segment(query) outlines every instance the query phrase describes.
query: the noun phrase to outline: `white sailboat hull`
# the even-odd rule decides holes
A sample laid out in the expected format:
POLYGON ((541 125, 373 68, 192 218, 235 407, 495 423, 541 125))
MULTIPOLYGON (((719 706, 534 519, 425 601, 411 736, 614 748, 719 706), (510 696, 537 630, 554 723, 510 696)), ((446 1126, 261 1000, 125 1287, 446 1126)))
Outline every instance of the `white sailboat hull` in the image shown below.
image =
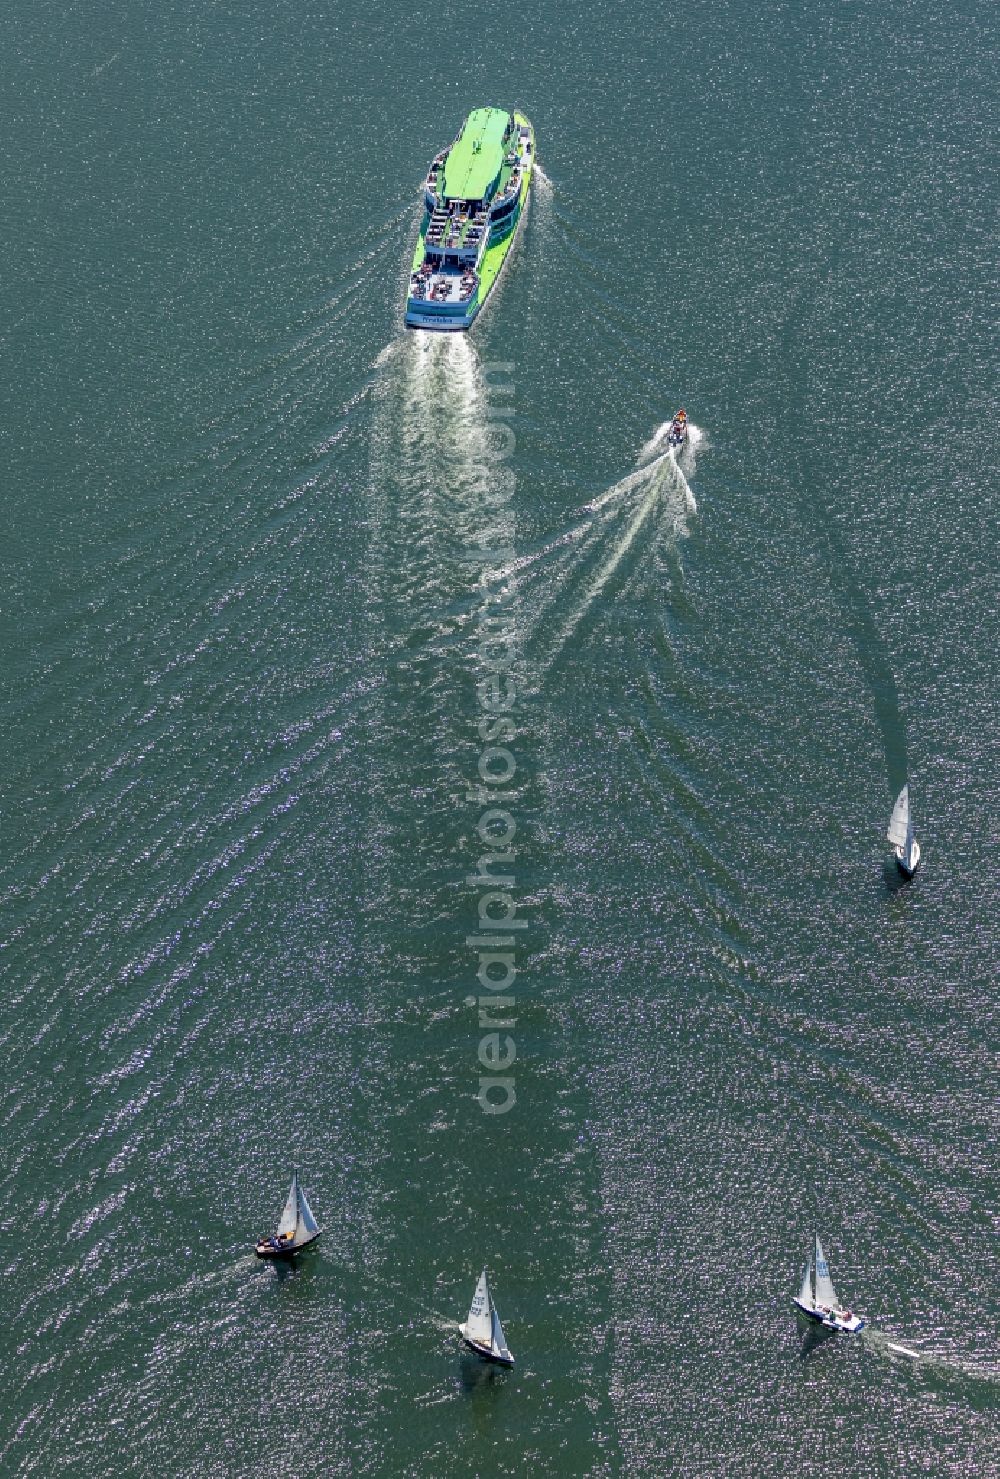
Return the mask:
POLYGON ((500 1365, 511 1367, 515 1364, 513 1356, 508 1353, 504 1355, 493 1350, 492 1346, 477 1340, 467 1334, 467 1327, 464 1323, 459 1325, 459 1331, 466 1346, 481 1357, 500 1365))
POLYGON ((808 1319, 830 1330, 845 1333, 858 1333, 865 1325, 865 1320, 852 1312, 812 1305, 797 1297, 793 1297, 793 1302, 800 1313, 808 1319))
POLYGON ((920 861, 920 847, 918 842, 914 841, 910 866, 907 865, 904 845, 897 844, 893 850, 898 869, 906 878, 912 878, 916 871, 920 861))

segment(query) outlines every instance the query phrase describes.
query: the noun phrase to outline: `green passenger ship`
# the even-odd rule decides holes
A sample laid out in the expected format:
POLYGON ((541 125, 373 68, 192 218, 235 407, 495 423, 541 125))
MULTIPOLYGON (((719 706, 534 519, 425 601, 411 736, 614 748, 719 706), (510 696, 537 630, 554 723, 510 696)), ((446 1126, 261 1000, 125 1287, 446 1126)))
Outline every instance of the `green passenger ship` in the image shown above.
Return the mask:
POLYGON ((482 107, 470 113, 454 143, 434 158, 424 184, 425 211, 413 260, 407 296, 405 320, 408 325, 437 330, 468 330, 489 296, 514 241, 527 198, 534 161, 534 130, 522 113, 482 107))

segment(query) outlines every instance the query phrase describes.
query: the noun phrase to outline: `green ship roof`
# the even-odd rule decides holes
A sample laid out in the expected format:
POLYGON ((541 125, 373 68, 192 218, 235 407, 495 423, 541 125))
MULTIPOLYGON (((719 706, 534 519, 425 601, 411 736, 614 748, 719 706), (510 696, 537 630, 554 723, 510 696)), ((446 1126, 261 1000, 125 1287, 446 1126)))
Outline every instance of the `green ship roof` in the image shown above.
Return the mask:
POLYGON ((447 157, 445 165, 444 192, 445 199, 480 200, 488 198, 500 172, 504 157, 503 139, 510 122, 510 114, 505 110, 493 108, 479 108, 470 114, 447 157))

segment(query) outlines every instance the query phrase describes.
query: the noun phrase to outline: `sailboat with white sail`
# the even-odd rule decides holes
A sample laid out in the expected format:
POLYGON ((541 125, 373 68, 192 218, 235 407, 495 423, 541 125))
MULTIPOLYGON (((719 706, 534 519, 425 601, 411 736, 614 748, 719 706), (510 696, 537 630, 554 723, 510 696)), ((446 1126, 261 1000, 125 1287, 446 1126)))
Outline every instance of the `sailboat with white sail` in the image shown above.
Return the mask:
POLYGON ((828 1265, 819 1237, 815 1235, 814 1244, 807 1261, 798 1295, 793 1297, 793 1302, 803 1315, 831 1330, 848 1333, 857 1333, 865 1326, 865 1320, 842 1306, 835 1291, 828 1265))
POLYGON ((487 1273, 484 1268, 477 1285, 466 1322, 459 1324, 459 1330, 466 1345, 485 1359, 507 1366, 514 1366, 514 1358, 507 1345, 506 1339, 490 1288, 487 1273))
POLYGON ((297 1169, 293 1173, 292 1183, 274 1236, 259 1238, 255 1250, 257 1257, 263 1259, 288 1259, 317 1240, 321 1232, 305 1194, 300 1186, 297 1169))
POLYGON ((912 878, 920 862, 920 847, 914 835, 907 782, 902 789, 897 798, 887 829, 887 839, 892 847, 898 868, 906 878, 912 878))

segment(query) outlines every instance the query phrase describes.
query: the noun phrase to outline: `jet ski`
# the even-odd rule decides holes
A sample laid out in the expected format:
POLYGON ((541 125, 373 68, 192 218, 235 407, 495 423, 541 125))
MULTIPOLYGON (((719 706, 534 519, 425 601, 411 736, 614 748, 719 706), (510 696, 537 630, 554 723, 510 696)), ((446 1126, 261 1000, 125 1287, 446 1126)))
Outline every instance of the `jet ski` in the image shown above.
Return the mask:
POLYGON ((688 438, 688 420, 686 411, 682 408, 676 414, 671 423, 667 437, 668 446, 679 451, 686 445, 688 438))

